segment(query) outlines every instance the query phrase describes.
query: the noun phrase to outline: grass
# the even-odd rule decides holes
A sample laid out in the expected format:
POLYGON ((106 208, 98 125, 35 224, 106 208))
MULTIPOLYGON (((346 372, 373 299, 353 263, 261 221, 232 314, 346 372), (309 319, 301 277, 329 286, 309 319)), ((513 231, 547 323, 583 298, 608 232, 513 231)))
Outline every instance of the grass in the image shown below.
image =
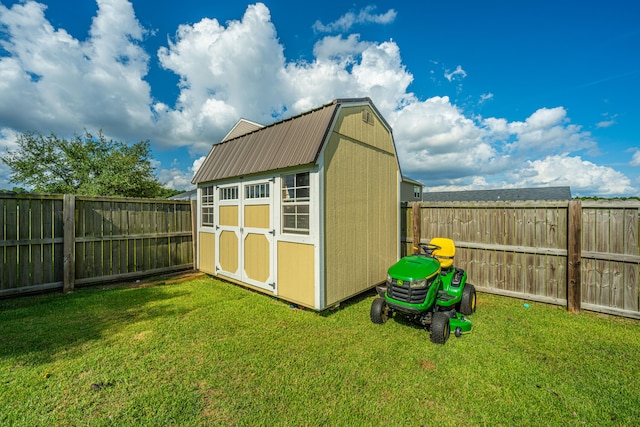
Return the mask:
POLYGON ((338 310, 320 313, 292 308, 287 303, 228 284, 204 277, 178 284, 84 289, 68 295, 52 294, 0 301, 0 425, 24 426, 45 425, 223 425, 274 426, 403 425, 636 425, 640 417, 640 322, 590 313, 570 315, 563 308, 517 300, 480 293, 473 332, 458 339, 453 337, 443 346, 431 344, 426 331, 396 319, 379 326, 368 321, 372 293, 346 303, 338 310))

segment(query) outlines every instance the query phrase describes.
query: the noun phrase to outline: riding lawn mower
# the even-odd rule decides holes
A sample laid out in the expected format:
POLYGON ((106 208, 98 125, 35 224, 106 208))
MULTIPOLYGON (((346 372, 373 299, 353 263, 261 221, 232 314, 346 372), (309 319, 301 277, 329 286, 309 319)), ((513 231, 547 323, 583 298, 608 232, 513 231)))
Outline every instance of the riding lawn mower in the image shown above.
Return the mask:
POLYGON ((388 269, 386 285, 376 287, 378 297, 373 301, 370 311, 370 318, 373 323, 382 324, 397 314, 430 331, 430 338, 433 343, 444 344, 449 337, 452 330, 457 338, 471 331, 472 323, 466 316, 474 313, 476 309, 476 294, 475 287, 467 281, 467 274, 463 269, 454 267, 453 262, 456 250, 453 240, 446 238, 432 238, 428 244, 421 244, 416 254, 405 256, 388 269))

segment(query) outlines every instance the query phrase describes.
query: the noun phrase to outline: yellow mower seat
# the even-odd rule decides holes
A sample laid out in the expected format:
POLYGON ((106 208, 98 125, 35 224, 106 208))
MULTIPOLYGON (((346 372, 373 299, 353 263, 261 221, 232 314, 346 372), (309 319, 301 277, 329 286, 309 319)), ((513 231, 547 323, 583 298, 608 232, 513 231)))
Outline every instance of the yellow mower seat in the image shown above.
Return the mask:
POLYGON ((455 245, 453 240, 448 238, 432 238, 429 243, 440 247, 440 249, 433 251, 432 255, 440 261, 441 266, 442 270, 447 269, 453 265, 454 258, 456 250, 455 245))

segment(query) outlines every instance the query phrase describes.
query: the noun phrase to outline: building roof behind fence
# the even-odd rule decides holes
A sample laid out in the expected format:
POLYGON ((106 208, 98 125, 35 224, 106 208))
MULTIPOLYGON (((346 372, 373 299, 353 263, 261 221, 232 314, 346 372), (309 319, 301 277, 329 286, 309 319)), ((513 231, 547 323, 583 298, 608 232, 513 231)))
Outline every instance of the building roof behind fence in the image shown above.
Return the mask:
POLYGON ((558 187, 526 188, 514 189, 476 190, 466 191, 427 192, 423 193, 423 201, 432 202, 455 201, 510 201, 539 200, 552 201, 571 200, 571 194, 570 187, 560 186, 558 187))

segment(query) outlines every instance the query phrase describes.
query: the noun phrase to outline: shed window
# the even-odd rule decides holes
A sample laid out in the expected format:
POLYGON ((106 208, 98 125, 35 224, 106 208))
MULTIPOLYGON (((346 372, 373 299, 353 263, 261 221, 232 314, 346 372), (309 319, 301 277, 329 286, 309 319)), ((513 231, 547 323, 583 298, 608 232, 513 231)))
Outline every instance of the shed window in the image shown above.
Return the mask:
POLYGON ((201 212, 202 222, 202 226, 214 226, 214 186, 207 186, 202 188, 201 212))
POLYGON ((245 185, 245 198, 250 199, 267 198, 270 196, 269 183, 259 183, 261 184, 245 185))
POLYGON ((220 200, 237 200, 238 198, 238 189, 237 185, 232 187, 228 187, 220 188, 220 200))
POLYGON ((287 175, 282 177, 282 229, 283 233, 303 234, 308 236, 309 232, 309 217, 310 187, 309 172, 287 175))

